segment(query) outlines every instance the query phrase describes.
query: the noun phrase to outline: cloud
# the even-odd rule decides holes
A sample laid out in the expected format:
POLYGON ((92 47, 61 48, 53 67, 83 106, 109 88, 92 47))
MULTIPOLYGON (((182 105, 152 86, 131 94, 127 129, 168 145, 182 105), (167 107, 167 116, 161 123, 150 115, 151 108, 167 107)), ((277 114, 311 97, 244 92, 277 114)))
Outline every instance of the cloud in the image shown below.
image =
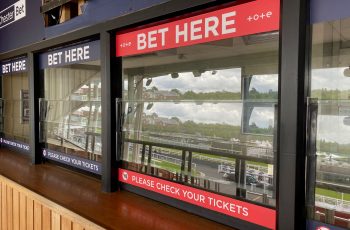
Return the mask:
POLYGON ((254 122, 258 127, 263 128, 267 128, 271 125, 273 128, 274 116, 274 108, 259 108, 257 107, 253 110, 249 124, 251 124, 254 122))
MULTIPOLYGON (((210 71, 206 71, 202 73, 200 77, 194 77, 192 72, 179 73, 179 77, 174 79, 170 74, 157 77, 153 78, 152 82, 147 88, 157 87, 160 90, 165 90, 169 91, 172 89, 178 89, 183 93, 187 91, 193 91, 197 93, 202 92, 214 92, 218 91, 237 92, 241 92, 241 68, 231 68, 233 69, 216 70, 210 71)), ((268 92, 269 90, 276 91, 278 90, 278 76, 276 73, 271 75, 254 75, 251 82, 250 89, 253 87, 260 92, 268 92)), ((148 79, 144 79, 144 86, 147 80, 148 79)))
POLYGON ((259 92, 267 92, 270 90, 274 91, 278 91, 278 75, 276 74, 273 74, 269 75, 254 75, 251 82, 250 87, 251 90, 253 87, 259 92))
POLYGON ((318 116, 317 139, 320 140, 325 140, 331 142, 335 142, 341 144, 349 144, 350 142, 350 126, 344 125, 343 121, 345 117, 346 116, 344 116, 319 115, 321 116, 318 116))
POLYGON ((176 104, 174 103, 158 102, 149 110, 144 111, 148 114, 157 113, 159 117, 165 117, 169 118, 174 117, 178 117, 182 122, 189 121, 193 121, 199 123, 206 123, 213 124, 217 123, 224 124, 236 125, 236 126, 241 124, 241 118, 242 104, 238 103, 220 103, 216 104, 210 103, 197 104, 193 103, 180 103, 176 104))
POLYGON ((347 68, 341 67, 339 68, 331 68, 317 69, 313 69, 311 75, 311 86, 312 90, 325 88, 329 90, 349 90, 350 88, 350 77, 345 77, 344 74, 344 70, 347 68))
POLYGON ((241 68, 233 68, 235 69, 230 69, 211 71, 206 71, 202 73, 200 77, 194 77, 192 72, 179 73, 179 77, 174 79, 170 74, 153 78, 152 82, 147 88, 157 87, 160 90, 166 90, 177 89, 184 93, 185 91, 204 92, 226 91, 229 92, 241 92, 241 68))

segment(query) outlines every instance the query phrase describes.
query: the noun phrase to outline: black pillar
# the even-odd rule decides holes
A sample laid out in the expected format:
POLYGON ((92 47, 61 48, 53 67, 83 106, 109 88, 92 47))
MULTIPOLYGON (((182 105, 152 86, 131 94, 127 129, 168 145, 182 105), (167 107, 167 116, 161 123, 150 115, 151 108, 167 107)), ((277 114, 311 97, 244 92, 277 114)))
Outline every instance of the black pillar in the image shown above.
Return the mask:
POLYGON ((305 208, 305 126, 307 87, 307 77, 308 79, 307 65, 308 37, 307 27, 308 9, 308 1, 300 0, 281 0, 281 7, 280 53, 279 86, 279 102, 278 151, 279 155, 277 168, 278 174, 278 179, 277 208, 278 214, 277 225, 278 229, 305 229, 305 219, 306 215, 305 208))
POLYGON ((40 114, 39 113, 39 98, 43 97, 44 91, 43 86, 44 88, 43 77, 40 72, 38 60, 37 56, 32 53, 27 53, 28 63, 28 69, 29 91, 29 105, 30 113, 29 124, 30 128, 29 137, 29 142, 32 161, 33 164, 38 164, 42 162, 42 146, 40 142, 39 119, 40 114))
POLYGON ((116 99, 121 88, 121 84, 120 75, 116 75, 117 71, 115 69, 119 64, 114 60, 113 56, 115 53, 115 46, 113 40, 108 32, 101 32, 100 35, 101 57, 101 85, 102 97, 101 101, 102 105, 102 132, 101 136, 102 140, 102 190, 106 192, 111 192, 116 190, 117 180, 117 146, 119 147, 120 139, 117 140, 116 129, 116 99))

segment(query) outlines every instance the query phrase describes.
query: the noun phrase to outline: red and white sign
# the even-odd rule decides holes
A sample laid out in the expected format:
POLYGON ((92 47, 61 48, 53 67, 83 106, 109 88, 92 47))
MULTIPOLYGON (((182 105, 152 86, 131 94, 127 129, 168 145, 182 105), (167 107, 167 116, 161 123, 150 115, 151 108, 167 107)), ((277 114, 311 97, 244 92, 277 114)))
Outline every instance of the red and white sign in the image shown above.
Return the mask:
POLYGON ((275 229, 276 216, 276 212, 275 210, 264 207, 241 201, 220 195, 172 182, 160 179, 142 174, 127 170, 119 169, 119 181, 125 183, 135 186, 183 201, 221 213, 259 225, 271 229, 275 229))
POLYGON ((131 32, 118 34, 116 36, 116 56, 122 56, 133 55, 173 48, 191 45, 253 34, 271 31, 279 29, 279 0, 256 0, 251 2, 222 9, 180 20, 131 32))

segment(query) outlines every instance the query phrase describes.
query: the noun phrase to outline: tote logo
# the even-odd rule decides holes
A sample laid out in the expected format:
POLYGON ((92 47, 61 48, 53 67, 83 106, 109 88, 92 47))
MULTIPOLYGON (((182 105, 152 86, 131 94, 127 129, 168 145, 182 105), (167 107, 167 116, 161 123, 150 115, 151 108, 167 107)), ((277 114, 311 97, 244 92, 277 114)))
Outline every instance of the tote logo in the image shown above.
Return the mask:
POLYGON ((14 22, 23 18, 26 16, 26 1, 24 0, 20 0, 18 1, 0 12, 0 29, 1 29, 9 25, 14 22))

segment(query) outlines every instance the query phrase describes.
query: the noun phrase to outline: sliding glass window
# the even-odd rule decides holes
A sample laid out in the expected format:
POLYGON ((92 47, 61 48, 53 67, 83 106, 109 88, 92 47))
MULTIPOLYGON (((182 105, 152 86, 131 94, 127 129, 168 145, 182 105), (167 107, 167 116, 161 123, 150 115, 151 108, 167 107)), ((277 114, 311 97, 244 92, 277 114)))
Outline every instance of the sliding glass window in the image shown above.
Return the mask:
POLYGON ((95 173, 100 174, 101 172, 101 120, 101 71, 98 46, 99 42, 98 41, 68 47, 48 52, 41 55, 41 64, 44 82, 44 97, 40 99, 40 121, 41 141, 45 143, 45 148, 43 152, 43 157, 65 164, 95 173))
MULTIPOLYGON (((310 149, 308 155, 310 156, 308 172, 309 177, 308 194, 309 218, 319 222, 313 222, 313 224, 320 222, 346 228, 350 228, 350 113, 350 28, 350 18, 346 18, 336 20, 316 23, 312 25, 312 39, 311 86, 310 90, 312 99, 309 104, 310 117, 313 127, 310 131, 311 143, 314 143, 315 147, 310 149)), ((327 17, 333 16, 327 14, 327 17)))
POLYGON ((13 149, 29 153, 29 113, 30 115, 29 106, 29 86, 27 68, 27 57, 21 57, 1 62, 1 75, 2 94, 0 102, 0 111, 1 115, 0 122, 0 127, 2 134, 1 143, 5 146, 9 147, 13 149))
POLYGON ((201 44, 171 49, 123 58, 123 168, 181 183, 227 196, 237 196, 247 200, 271 206, 276 206, 276 152, 274 146, 277 125, 276 116, 278 101, 278 32, 270 32, 228 39, 201 44))

